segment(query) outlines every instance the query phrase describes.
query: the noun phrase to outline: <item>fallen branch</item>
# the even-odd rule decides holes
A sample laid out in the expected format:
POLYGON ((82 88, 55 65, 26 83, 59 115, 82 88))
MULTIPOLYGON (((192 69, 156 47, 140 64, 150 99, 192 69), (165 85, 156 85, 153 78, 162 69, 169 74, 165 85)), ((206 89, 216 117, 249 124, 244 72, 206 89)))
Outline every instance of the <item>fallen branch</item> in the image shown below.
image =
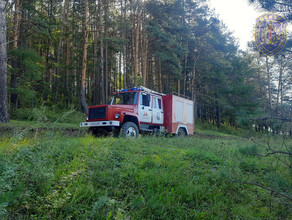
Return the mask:
POLYGON ((290 156, 292 156, 292 153, 291 152, 279 151, 273 151, 271 152, 270 152, 264 155, 258 154, 257 155, 257 156, 266 157, 267 157, 274 154, 284 154, 290 156))
POLYGON ((230 179, 231 181, 243 184, 245 184, 257 186, 259 187, 267 190, 270 191, 275 194, 286 198, 290 200, 291 201, 292 201, 292 197, 290 195, 286 195, 273 189, 269 188, 257 183, 249 182, 242 181, 230 179))

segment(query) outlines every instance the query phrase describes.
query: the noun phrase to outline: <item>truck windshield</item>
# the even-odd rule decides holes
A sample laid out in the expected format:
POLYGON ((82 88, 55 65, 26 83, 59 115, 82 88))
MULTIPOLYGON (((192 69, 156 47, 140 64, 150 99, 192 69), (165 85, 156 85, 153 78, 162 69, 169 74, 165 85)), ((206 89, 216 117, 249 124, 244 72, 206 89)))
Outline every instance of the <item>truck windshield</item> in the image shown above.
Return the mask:
POLYGON ((119 93, 114 95, 111 102, 112 105, 132 105, 137 104, 138 96, 138 92, 127 92, 125 93, 119 93))

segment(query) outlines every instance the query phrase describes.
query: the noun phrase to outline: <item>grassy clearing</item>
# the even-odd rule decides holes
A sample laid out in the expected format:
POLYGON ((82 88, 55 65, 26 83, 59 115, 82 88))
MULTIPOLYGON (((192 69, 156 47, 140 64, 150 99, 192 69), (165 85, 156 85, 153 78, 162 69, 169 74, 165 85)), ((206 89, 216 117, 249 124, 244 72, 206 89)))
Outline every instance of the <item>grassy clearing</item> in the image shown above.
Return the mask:
POLYGON ((248 137, 252 135, 253 131, 245 130, 246 129, 232 127, 227 124, 224 124, 219 127, 221 128, 219 128, 211 123, 204 122, 206 123, 197 122, 195 125, 195 132, 199 134, 215 136, 228 137, 239 137, 237 136, 244 137, 248 137))
POLYGON ((12 120, 8 123, 0 123, 0 129, 1 127, 14 128, 28 128, 35 129, 39 128, 58 129, 66 129, 68 128, 79 129, 79 123, 69 123, 51 122, 46 122, 30 121, 26 121, 12 120))
POLYGON ((0 123, 0 130, 15 129, 34 129, 34 130, 42 128, 43 129, 55 130, 70 129, 80 129, 79 124, 80 122, 85 121, 85 114, 78 112, 74 109, 56 110, 50 109, 46 107, 40 107, 42 108, 26 109, 27 108, 22 109, 18 109, 12 116, 12 120, 8 123, 0 123))
MULTIPOLYGON (((256 186, 237 183, 236 180, 260 183, 283 193, 291 195, 291 171, 273 156, 262 158, 253 156, 258 153, 263 153, 266 145, 266 139, 257 140, 253 141, 249 139, 240 137, 228 138, 207 138, 197 137, 180 139, 170 138, 143 137, 136 140, 109 138, 96 138, 89 136, 75 138, 63 136, 57 133, 49 131, 41 135, 36 135, 29 137, 20 132, 9 137, 0 136, 0 218, 59 219, 162 219, 203 219, 242 218, 246 219, 263 218, 279 218, 283 219, 291 217, 291 207, 288 200, 256 186)), ((274 139, 269 143, 274 146, 280 146, 283 141, 274 139)), ((292 146, 291 140, 286 140, 285 145, 292 146)))

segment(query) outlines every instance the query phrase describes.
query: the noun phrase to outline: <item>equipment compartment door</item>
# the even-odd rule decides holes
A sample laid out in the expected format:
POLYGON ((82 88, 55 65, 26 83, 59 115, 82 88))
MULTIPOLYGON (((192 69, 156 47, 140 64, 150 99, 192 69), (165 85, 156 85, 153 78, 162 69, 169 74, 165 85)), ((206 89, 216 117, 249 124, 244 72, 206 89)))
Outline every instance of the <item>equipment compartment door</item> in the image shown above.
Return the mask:
POLYGON ((162 99, 159 97, 155 97, 154 95, 153 100, 153 118, 152 123, 155 124, 163 124, 164 113, 163 112, 162 99))
POLYGON ((151 94, 141 93, 139 99, 139 107, 138 114, 140 122, 152 123, 151 122, 152 115, 151 102, 151 94))

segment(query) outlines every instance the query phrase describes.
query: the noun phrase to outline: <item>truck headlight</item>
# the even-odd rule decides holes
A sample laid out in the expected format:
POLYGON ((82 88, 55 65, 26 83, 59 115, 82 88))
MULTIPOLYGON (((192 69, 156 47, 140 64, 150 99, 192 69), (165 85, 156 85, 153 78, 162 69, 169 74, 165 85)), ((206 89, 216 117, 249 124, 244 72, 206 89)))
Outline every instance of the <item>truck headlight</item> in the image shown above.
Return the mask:
POLYGON ((117 114, 116 112, 115 117, 117 120, 120 116, 120 114, 118 113, 117 114))
POLYGON ((86 122, 89 118, 88 115, 87 117, 86 115, 86 122))

